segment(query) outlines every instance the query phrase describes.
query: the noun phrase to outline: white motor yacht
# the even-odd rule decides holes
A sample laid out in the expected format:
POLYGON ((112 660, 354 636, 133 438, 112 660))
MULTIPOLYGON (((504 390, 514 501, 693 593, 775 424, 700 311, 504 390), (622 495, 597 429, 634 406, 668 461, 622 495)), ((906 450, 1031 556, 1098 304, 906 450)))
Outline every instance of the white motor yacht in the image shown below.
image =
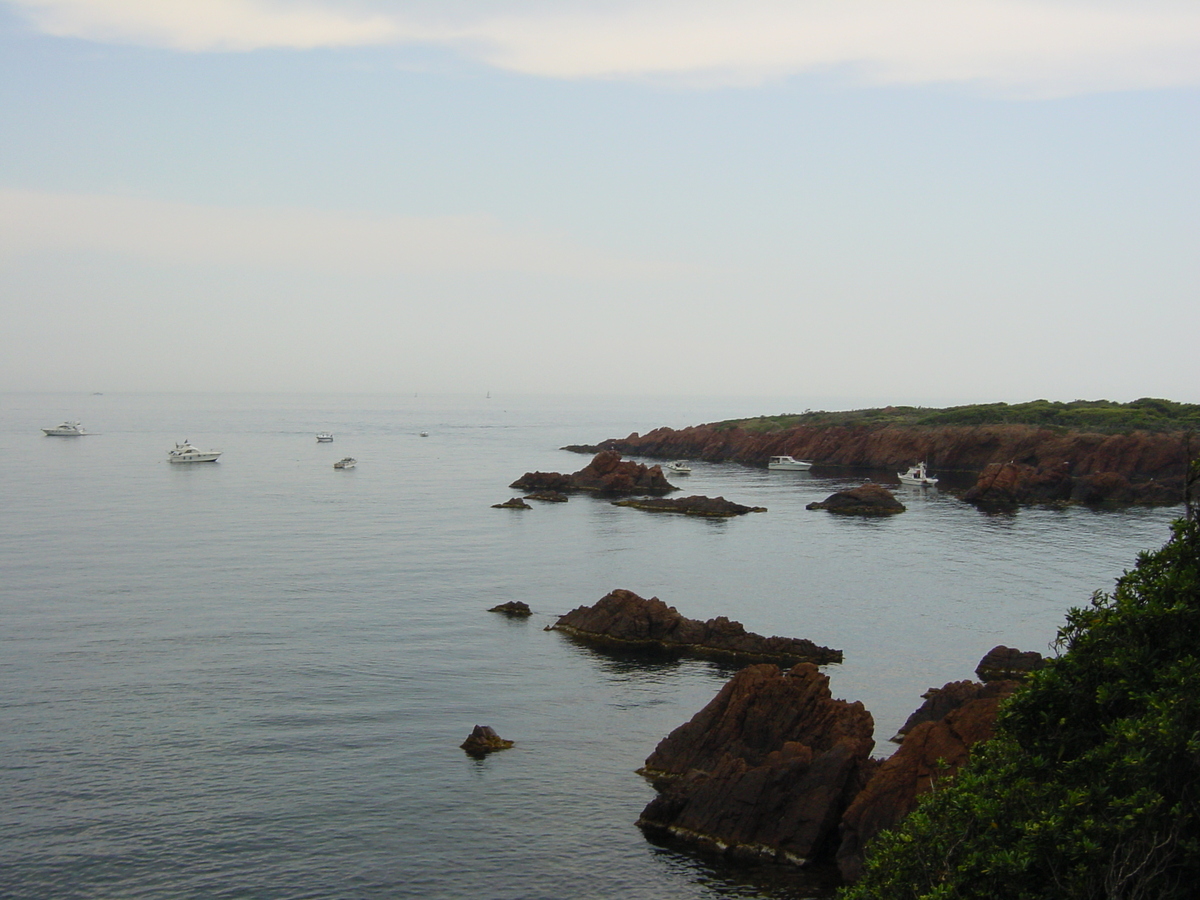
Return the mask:
POLYGON ((692 473, 692 469, 685 460, 677 460, 661 466, 665 471, 677 475, 686 475, 692 473))
POLYGON ((200 451, 186 440, 181 443, 176 443, 175 448, 168 453, 169 463, 187 463, 210 462, 216 461, 223 452, 219 450, 200 451))
POLYGON ((50 436, 82 436, 87 433, 78 421, 66 421, 55 427, 42 429, 45 435, 50 436))
POLYGON ((333 434, 329 432, 320 432, 316 434, 316 438, 317 442, 332 442, 334 438, 333 434))
POLYGON ((902 473, 897 473, 898 478, 902 484, 920 486, 936 486, 938 482, 938 478, 927 474, 926 462, 920 462, 902 473))
POLYGON ((810 469, 814 463, 804 460, 798 460, 790 456, 784 455, 770 457, 768 465, 768 469, 773 470, 790 470, 801 471, 810 469))

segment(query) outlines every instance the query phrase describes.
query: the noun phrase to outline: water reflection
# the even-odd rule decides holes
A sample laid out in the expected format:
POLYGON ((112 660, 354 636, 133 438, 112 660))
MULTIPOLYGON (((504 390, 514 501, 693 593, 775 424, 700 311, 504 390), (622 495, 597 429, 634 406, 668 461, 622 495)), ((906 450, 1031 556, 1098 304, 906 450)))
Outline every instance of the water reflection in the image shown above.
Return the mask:
POLYGON ((707 895, 725 898, 760 898, 768 896, 777 900, 823 900, 833 897, 842 882, 834 866, 797 867, 781 865, 766 861, 732 861, 718 855, 703 853, 683 843, 661 835, 646 835, 656 862, 673 872, 707 888, 707 895))

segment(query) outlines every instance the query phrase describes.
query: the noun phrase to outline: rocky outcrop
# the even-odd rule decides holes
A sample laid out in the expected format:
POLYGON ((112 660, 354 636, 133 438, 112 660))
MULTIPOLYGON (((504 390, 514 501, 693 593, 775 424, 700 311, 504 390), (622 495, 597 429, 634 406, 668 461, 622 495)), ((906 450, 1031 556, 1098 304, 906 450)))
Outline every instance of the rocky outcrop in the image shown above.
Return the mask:
POLYGON ((1024 651, 999 645, 990 650, 981 660, 976 669, 976 674, 983 682, 991 682, 1022 679, 1030 673, 1046 666, 1048 662, 1046 658, 1034 651, 1024 651))
POLYGON ((460 747, 469 755, 480 759, 490 753, 513 747, 514 741, 502 739, 492 727, 476 725, 469 736, 460 747))
POLYGON ((1072 476, 1068 461, 1052 466, 1036 466, 1014 462, 989 464, 980 474, 975 484, 963 495, 963 499, 980 506, 1007 506, 1074 503, 1095 504, 1175 503, 1180 501, 1182 480, 1168 476, 1163 480, 1153 479, 1134 484, 1122 473, 1110 471, 1072 476))
MULTIPOLYGON (((846 880, 853 881, 862 875, 865 852, 871 840, 880 832, 893 826, 916 807, 918 797, 931 789, 935 782, 958 771, 968 758, 973 745, 992 736, 999 704, 1016 686, 1016 682, 998 682, 987 686, 977 685, 973 696, 965 699, 937 721, 922 721, 911 729, 894 755, 882 763, 844 813, 841 828, 842 839, 836 855, 839 869, 846 880)), ((954 683, 940 690, 950 697, 964 694, 954 683)))
POLYGON ((889 490, 877 484, 868 483, 853 489, 836 492, 820 502, 809 503, 806 508, 812 510, 823 509, 833 513, 848 515, 880 516, 897 514, 905 511, 906 507, 895 498, 889 490))
POLYGON ((983 698, 1007 696, 1012 690, 1012 684, 1007 681, 998 680, 987 684, 966 680, 948 683, 940 688, 931 688, 921 697, 925 702, 911 714, 892 741, 900 743, 909 732, 918 725, 924 722, 936 722, 942 720, 951 712, 970 701, 983 698))
POLYGON ((650 466, 622 459, 620 452, 605 450, 598 453, 586 467, 572 474, 528 472, 509 486, 526 492, 543 491, 554 491, 565 493, 584 491, 607 495, 665 494, 677 489, 669 483, 658 465, 650 466))
POLYGON ((873 720, 861 704, 832 699, 827 678, 812 664, 799 664, 785 674, 773 665, 754 665, 740 671, 697 716, 668 735, 648 758, 642 772, 666 790, 645 808, 638 824, 647 831, 662 832, 735 856, 757 856, 800 864, 828 853, 835 842, 839 819, 871 763, 873 720))
POLYGON ((505 615, 511 618, 526 618, 532 616, 532 611, 528 605, 522 601, 510 601, 491 608, 487 611, 505 615))
MULTIPOLYGON (((928 461, 931 470, 943 475, 954 472, 978 475, 993 465, 1019 465, 1029 468, 1048 491, 1063 502, 1100 503, 1106 502, 1177 503, 1182 498, 1186 437, 1180 433, 1093 434, 1021 425, 914 427, 882 426, 799 426, 769 433, 715 424, 680 429, 660 428, 646 434, 608 440, 592 447, 660 459, 691 458, 765 466, 770 456, 784 454, 815 461, 816 465, 900 470, 919 458, 928 461)), ((1042 500, 996 499, 998 503, 1038 502, 1042 500)))
POLYGON ((614 501, 614 505, 659 512, 671 512, 703 517, 731 517, 753 512, 767 512, 766 508, 746 506, 729 501, 722 497, 711 498, 697 495, 684 498, 642 498, 614 501))
POLYGON ((532 508, 529 504, 525 503, 523 499, 519 497, 514 497, 502 503, 493 504, 491 508, 504 509, 516 509, 527 510, 532 508))
POLYGON ((747 632, 741 623, 720 616, 703 622, 683 617, 677 610, 657 598, 645 599, 628 590, 616 589, 590 607, 581 606, 563 616, 547 630, 559 630, 575 638, 595 645, 628 648, 652 648, 676 654, 747 661, 766 661, 792 663, 806 661, 818 664, 841 663, 843 656, 841 651, 819 646, 807 639, 762 636, 747 632))

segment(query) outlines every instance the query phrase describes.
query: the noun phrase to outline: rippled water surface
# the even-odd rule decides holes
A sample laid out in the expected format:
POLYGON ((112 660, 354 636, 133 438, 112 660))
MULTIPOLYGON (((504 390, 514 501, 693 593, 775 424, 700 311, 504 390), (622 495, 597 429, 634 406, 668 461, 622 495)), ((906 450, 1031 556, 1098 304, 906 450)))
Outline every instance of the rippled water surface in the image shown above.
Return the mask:
POLYGON ((984 515, 947 494, 896 488, 909 512, 887 520, 841 519, 803 506, 857 480, 837 472, 786 473, 696 462, 684 490, 768 507, 769 512, 717 523, 642 512, 583 497, 522 512, 489 508, 514 494, 506 485, 527 470, 575 471, 587 460, 557 448, 653 428, 776 412, 779 402, 165 395, 8 395, 0 397, 4 513, 0 520, 0 796, 0 896, 15 898, 637 898, 798 897, 826 895, 826 881, 774 869, 729 867, 646 841, 633 823, 654 792, 634 772, 659 740, 709 701, 732 671, 710 663, 609 659, 542 630, 559 615, 619 587, 661 598, 692 618, 729 615, 759 633, 804 637, 845 650, 845 664, 828 668, 835 696, 860 700, 875 714, 879 754, 928 687, 972 676, 980 656, 997 643, 1044 651, 1068 608, 1107 588, 1140 550, 1162 545, 1175 510, 1024 510, 1014 515, 984 515), (478 762, 457 748, 476 723, 492 725, 516 747, 478 762), (165 451, 182 439, 225 451, 216 464, 169 466, 165 451), (44 438, 39 428, 78 418, 95 434, 80 438, 44 438), (529 602, 535 617, 513 622, 484 610, 514 598, 529 602), (331 462, 348 454, 359 459, 355 470, 334 471, 331 462), (333 444, 316 444, 315 431, 335 431, 333 444))

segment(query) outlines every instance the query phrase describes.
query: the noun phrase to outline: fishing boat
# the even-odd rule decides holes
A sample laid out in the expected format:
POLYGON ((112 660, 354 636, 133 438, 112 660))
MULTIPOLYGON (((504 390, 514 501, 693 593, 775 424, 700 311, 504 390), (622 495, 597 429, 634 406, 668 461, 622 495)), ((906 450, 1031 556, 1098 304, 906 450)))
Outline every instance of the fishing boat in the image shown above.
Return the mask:
POLYGON ((332 442, 334 438, 333 434, 329 432, 320 432, 316 434, 316 442, 332 442))
POLYGON ((935 486, 938 482, 938 478, 927 474, 926 462, 920 462, 902 473, 897 473, 898 478, 902 484, 920 486, 935 486))
POLYGON ((771 456, 768 465, 768 469, 773 470, 788 470, 801 471, 810 469, 813 465, 811 461, 799 460, 787 455, 771 456))
POLYGON ((53 428, 46 428, 42 429, 46 436, 82 436, 87 433, 78 421, 66 421, 53 428))
POLYGON ((333 464, 334 469, 353 469, 356 465, 356 459, 349 457, 345 457, 333 464))
POLYGON ((223 451, 215 450, 201 451, 189 443, 186 439, 183 443, 176 443, 175 448, 168 453, 169 463, 189 463, 214 462, 221 456, 223 451))
POLYGON ((692 469, 685 460, 678 460, 665 464, 662 468, 667 472, 678 475, 688 475, 692 473, 692 469))

